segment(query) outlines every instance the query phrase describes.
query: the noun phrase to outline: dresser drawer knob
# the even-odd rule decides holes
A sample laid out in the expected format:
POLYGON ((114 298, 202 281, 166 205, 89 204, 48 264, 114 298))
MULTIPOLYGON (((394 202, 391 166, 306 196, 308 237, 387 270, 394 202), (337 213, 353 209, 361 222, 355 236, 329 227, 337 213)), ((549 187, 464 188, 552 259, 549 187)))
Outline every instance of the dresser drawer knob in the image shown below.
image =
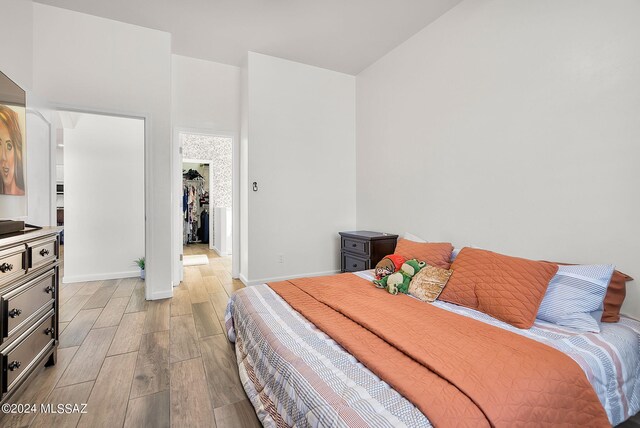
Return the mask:
POLYGON ((45 293, 52 293, 54 291, 54 287, 51 285, 49 285, 44 289, 45 293))
POLYGON ((355 264, 352 264, 354 265, 351 267, 355 268, 359 265, 355 264))
POLYGON ((55 329, 52 327, 47 328, 44 332, 44 334, 49 335, 53 335, 55 333, 55 329))
POLYGON ((9 310, 9 315, 11 318, 15 318, 16 316, 20 316, 23 310, 15 308, 10 311, 9 310))
POLYGON ((38 253, 43 257, 44 257, 48 255, 50 254, 48 253, 50 253, 48 249, 44 249, 44 248, 38 253))
POLYGON ((13 264, 7 263, 6 262, 1 264, 0 265, 0 272, 5 273, 9 271, 13 270, 13 264))
POLYGON ((8 364, 8 369, 11 371, 13 371, 17 369, 21 366, 21 362, 20 361, 16 361, 14 360, 8 364))
POLYGON ((357 245, 358 244, 354 243, 353 242, 352 247, 357 247, 357 245))

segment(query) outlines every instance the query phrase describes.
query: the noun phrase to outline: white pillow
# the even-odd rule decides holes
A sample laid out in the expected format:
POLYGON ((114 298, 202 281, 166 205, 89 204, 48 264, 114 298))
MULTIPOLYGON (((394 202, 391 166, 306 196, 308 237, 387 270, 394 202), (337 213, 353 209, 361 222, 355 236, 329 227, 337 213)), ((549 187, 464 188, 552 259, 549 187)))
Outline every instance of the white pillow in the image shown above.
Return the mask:
POLYGON ((403 238, 414 242, 422 243, 426 243, 429 241, 424 240, 421 238, 417 236, 410 233, 406 232, 403 238))
POLYGON ((537 314, 537 318, 546 321, 559 325, 572 328, 582 332, 600 332, 599 321, 606 291, 614 271, 614 265, 575 265, 573 266, 559 266, 558 271, 549 284, 537 314))

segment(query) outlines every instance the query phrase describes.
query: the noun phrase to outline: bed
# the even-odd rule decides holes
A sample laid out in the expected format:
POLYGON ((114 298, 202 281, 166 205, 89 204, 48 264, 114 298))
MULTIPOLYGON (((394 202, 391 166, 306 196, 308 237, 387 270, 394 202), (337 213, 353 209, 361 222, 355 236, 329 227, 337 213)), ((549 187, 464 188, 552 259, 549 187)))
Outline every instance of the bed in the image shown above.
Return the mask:
MULTIPOLYGON (((267 285, 244 288, 230 298, 225 317, 226 330, 230 341, 235 342, 240 377, 246 392, 263 426, 324 426, 429 427, 432 423, 417 407, 377 376, 337 343, 302 316, 267 285)), ((640 386, 638 382, 640 367, 640 322, 624 317, 618 323, 610 324, 603 323, 601 333, 581 333, 539 320, 528 330, 519 329, 477 311, 437 300, 433 305, 449 312, 503 329, 548 345, 569 356, 585 374, 612 425, 619 424, 640 410, 640 386)), ((347 275, 355 275, 367 281, 373 280, 372 270, 347 275)))

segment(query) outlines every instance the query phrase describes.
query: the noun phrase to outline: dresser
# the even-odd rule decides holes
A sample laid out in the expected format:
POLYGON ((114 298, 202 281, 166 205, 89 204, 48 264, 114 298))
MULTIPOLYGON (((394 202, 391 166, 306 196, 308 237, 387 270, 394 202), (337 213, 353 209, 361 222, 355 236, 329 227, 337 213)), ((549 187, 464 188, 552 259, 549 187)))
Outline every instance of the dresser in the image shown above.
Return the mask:
POLYGON ((352 272, 365 270, 374 268, 379 261, 386 256, 393 253, 397 244, 398 235, 369 231, 353 231, 349 232, 340 232, 341 242, 341 272, 352 272))
POLYGON ((60 228, 52 227, 9 234, 0 236, 0 402, 5 403, 17 392, 21 390, 38 372, 41 367, 55 364, 58 340, 59 272, 60 228))

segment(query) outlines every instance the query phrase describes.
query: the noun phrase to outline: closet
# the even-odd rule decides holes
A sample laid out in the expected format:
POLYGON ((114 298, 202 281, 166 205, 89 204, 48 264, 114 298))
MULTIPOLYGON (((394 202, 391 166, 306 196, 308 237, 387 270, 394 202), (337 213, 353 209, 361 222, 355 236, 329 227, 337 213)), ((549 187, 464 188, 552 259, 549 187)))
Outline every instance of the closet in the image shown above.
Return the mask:
MULTIPOLYGON (((183 244, 198 243, 209 243, 209 185, 206 179, 201 172, 193 168, 183 170, 183 244)), ((209 167, 206 165, 201 165, 200 169, 209 167)))

